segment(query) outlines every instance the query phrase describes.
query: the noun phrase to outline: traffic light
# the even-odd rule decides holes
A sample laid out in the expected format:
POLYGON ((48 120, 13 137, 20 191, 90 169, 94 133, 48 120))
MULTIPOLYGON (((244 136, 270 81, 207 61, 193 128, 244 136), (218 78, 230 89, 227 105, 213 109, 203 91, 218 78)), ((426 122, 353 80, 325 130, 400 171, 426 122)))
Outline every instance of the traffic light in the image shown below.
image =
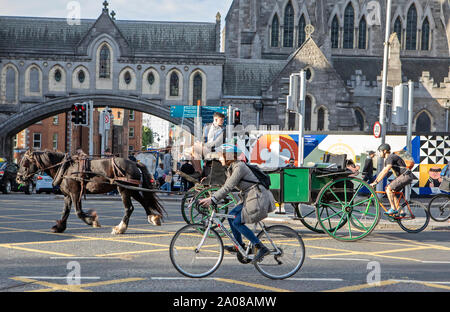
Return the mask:
POLYGON ((80 116, 79 123, 82 125, 88 125, 88 116, 87 118, 88 109, 87 109, 88 107, 86 103, 82 103, 81 105, 80 103, 80 116))
POLYGON ((85 126, 88 125, 88 104, 84 103, 77 103, 72 105, 72 112, 71 110, 72 116, 72 122, 76 125, 81 125, 85 126))
POLYGON ((78 125, 80 122, 80 117, 79 110, 80 112, 79 104, 74 104, 73 103, 71 112, 72 118, 72 122, 76 125, 78 125))
POLYGON ((240 109, 236 109, 238 108, 234 109, 233 116, 233 122, 234 126, 242 124, 241 123, 241 113, 240 109))

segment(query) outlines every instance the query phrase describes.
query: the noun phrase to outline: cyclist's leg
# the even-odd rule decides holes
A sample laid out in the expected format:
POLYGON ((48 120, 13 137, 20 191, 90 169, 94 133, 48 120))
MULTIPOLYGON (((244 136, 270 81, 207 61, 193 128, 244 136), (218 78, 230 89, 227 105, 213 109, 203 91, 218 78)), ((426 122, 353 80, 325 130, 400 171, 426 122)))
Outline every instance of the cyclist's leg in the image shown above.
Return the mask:
POLYGON ((396 205, 395 192, 392 188, 391 184, 386 187, 386 194, 388 198, 390 204, 391 210, 398 210, 398 206, 396 205))
MULTIPOLYGON (((259 244, 261 242, 260 241, 252 231, 243 223, 242 222, 241 217, 241 213, 239 213, 233 221, 232 223, 234 228, 240 232, 239 234, 243 234, 253 245, 259 244)), ((239 210, 242 210, 242 206, 241 209, 239 210)))
POLYGON ((229 224, 232 231, 233 235, 239 244, 243 245, 242 236, 241 232, 237 229, 234 223, 238 216, 240 217, 243 206, 243 204, 236 206, 229 214, 237 217, 235 219, 229 218, 228 219, 229 224))

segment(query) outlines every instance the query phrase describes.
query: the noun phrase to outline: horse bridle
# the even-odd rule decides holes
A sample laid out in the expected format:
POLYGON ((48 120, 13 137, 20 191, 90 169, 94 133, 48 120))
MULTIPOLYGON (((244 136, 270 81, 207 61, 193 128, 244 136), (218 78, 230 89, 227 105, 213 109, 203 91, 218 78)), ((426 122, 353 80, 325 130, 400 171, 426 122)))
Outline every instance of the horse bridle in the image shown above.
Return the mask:
POLYGON ((66 159, 63 161, 54 165, 48 167, 44 167, 43 164, 38 161, 34 156, 34 154, 31 154, 31 157, 28 151, 23 156, 21 160, 20 165, 22 167, 26 167, 22 164, 25 159, 29 161, 35 165, 38 169, 39 170, 33 173, 29 173, 24 177, 23 178, 24 181, 26 181, 39 172, 43 172, 46 170, 51 169, 60 165, 68 161, 66 159))

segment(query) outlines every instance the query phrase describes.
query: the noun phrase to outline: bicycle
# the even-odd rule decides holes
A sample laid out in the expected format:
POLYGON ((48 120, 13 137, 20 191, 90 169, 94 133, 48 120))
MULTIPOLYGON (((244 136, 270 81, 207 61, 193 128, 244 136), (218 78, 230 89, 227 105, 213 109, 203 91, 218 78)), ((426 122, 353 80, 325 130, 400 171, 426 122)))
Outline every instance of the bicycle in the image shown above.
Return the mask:
MULTIPOLYGON (((393 200, 398 200, 399 210, 399 214, 391 216, 389 215, 387 216, 389 221, 393 222, 397 222, 401 228, 405 231, 409 233, 418 233, 424 230, 427 226, 430 220, 430 216, 427 211, 425 205, 418 201, 412 200, 408 201, 405 197, 403 192, 394 192, 396 198, 393 200)), ((387 209, 381 200, 378 202, 386 213, 390 207, 387 205, 390 203, 385 203, 388 207, 387 209)), ((386 191, 376 191, 375 194, 386 194, 386 191)))
MULTIPOLYGON (((216 229, 218 229, 233 242, 237 249, 237 261, 249 265, 257 252, 250 242, 245 250, 235 239, 231 233, 225 228, 220 218, 236 218, 232 215, 218 213, 212 204, 206 209, 209 216, 203 224, 188 224, 177 231, 170 243, 170 259, 176 270, 185 276, 192 278, 202 278, 213 274, 221 265, 224 255, 224 248, 223 241, 216 229)), ((285 279, 292 276, 302 267, 305 257, 305 247, 302 239, 297 232, 285 225, 275 225, 267 227, 263 222, 257 222, 261 230, 257 236, 270 251, 260 262, 254 263, 255 268, 264 276, 273 279, 285 279)))
POLYGON ((450 219, 450 193, 442 193, 434 196, 432 198, 429 203, 427 207, 427 211, 431 218, 435 221, 440 222, 444 222, 450 219))

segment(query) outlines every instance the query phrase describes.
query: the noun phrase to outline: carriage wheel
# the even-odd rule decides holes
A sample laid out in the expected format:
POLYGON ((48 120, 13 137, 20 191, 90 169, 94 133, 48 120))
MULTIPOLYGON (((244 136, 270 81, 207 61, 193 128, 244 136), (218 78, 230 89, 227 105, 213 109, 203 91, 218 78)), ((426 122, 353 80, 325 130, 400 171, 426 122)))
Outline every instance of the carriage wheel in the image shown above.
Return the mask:
POLYGON ((355 241, 363 238, 371 233, 378 223, 380 216, 379 203, 375 191, 365 182, 357 178, 350 177, 346 177, 335 180, 329 182, 319 193, 316 205, 316 213, 318 221, 326 233, 330 236, 338 240, 345 241, 355 241))
MULTIPOLYGON (((305 227, 314 232, 321 234, 325 233, 324 232, 316 216, 316 209, 313 205, 303 204, 299 203, 301 204, 295 204, 294 208, 295 206, 296 213, 300 221, 305 227)), ((342 222, 339 226, 341 227, 345 225, 345 222, 342 222)), ((333 229, 330 224, 330 228, 333 232, 335 230, 333 229)), ((329 211, 325 210, 321 213, 326 213, 329 211)))
MULTIPOLYGON (((199 205, 198 202, 202 199, 212 196, 220 187, 210 187, 198 193, 193 200, 193 202, 189 210, 189 220, 191 224, 197 224, 202 223, 208 219, 209 215, 209 210, 199 205)), ((238 201, 232 193, 228 193, 226 197, 217 204, 216 208, 216 212, 226 214, 236 206, 238 201)), ((223 222, 225 218, 220 218, 221 222, 223 222)))

